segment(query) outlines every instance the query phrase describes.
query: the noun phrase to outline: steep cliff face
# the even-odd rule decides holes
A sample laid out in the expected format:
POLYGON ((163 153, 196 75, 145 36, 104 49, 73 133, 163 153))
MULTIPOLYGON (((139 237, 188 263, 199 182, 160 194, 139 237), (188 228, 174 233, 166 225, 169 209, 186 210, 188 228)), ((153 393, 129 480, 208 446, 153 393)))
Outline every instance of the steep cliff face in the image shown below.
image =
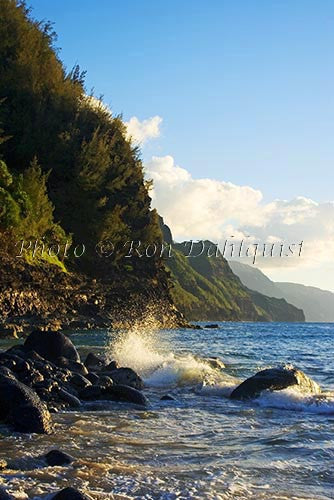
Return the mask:
POLYGON ((151 209, 151 201, 138 148, 128 139, 125 125, 119 116, 114 116, 102 102, 86 94, 84 75, 77 66, 68 73, 55 48, 55 35, 50 23, 36 21, 23 2, 16 0, 0 0, 0 240, 0 314, 7 319, 35 315, 42 319, 53 317, 64 324, 79 315, 91 324, 90 318, 105 317, 107 311, 114 323, 119 318, 130 320, 134 314, 143 316, 148 308, 159 324, 170 324, 180 319, 176 312, 169 294, 168 278, 159 254, 145 258, 133 253, 131 259, 125 257, 127 243, 140 241, 146 246, 159 244, 162 238, 156 211, 151 209), (38 261, 28 254, 23 263, 12 257, 5 243, 7 238, 14 243, 20 241, 42 241, 48 246, 64 248, 69 240, 87 251, 79 258, 71 253, 65 264, 68 274, 60 259, 52 263, 50 259, 40 255, 38 261), (105 258, 102 250, 106 241, 116 248, 105 258))
POLYGON ((98 280, 76 272, 63 272, 59 267, 45 263, 38 265, 31 265, 0 252, 0 336, 11 336, 15 334, 26 334, 36 327, 44 329, 82 329, 98 327, 127 326, 136 321, 149 323, 158 327, 167 327, 186 326, 187 322, 174 306, 167 286, 145 283, 132 276, 126 280, 109 281, 105 280, 98 280))

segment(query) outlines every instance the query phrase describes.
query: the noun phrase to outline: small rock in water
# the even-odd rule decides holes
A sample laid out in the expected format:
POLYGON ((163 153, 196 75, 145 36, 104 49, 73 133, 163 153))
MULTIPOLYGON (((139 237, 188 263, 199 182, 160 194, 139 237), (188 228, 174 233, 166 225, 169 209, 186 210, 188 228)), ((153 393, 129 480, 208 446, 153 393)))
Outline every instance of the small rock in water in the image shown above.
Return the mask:
POLYGON ((231 394, 231 399, 251 399, 259 396, 262 391, 267 390, 282 390, 288 387, 295 386, 303 392, 314 394, 319 394, 321 390, 320 386, 301 371, 289 365, 287 366, 281 366, 260 371, 240 384, 231 394))
POLYGON ((81 493, 80 491, 76 489, 71 487, 67 487, 54 495, 51 500, 91 500, 91 498, 89 495, 81 493))
POLYGON ((0 470, 3 470, 7 468, 7 464, 8 465, 6 460, 2 459, 0 459, 0 470))
POLYGON ((163 396, 159 399, 162 401, 173 401, 177 400, 171 395, 167 394, 163 396))
POLYGON ((205 325, 205 328, 211 329, 215 329, 219 328, 219 325, 217 324, 209 324, 205 325))
POLYGON ((221 369, 225 368, 225 366, 223 362, 217 357, 208 357, 210 358, 205 358, 205 362, 215 369, 221 369))
POLYGON ((59 466, 71 464, 74 460, 75 459, 71 456, 61 451, 54 449, 47 453, 45 456, 46 463, 50 466, 59 466))
POLYGON ((99 377, 99 385, 106 387, 110 387, 110 386, 114 385, 113 379, 110 377, 106 375, 99 377))

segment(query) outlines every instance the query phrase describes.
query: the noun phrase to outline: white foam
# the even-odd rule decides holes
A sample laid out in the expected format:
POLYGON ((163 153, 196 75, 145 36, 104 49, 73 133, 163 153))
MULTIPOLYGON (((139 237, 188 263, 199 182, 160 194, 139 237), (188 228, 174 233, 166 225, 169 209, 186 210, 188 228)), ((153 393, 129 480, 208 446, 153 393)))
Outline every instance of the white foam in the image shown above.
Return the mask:
POLYGON ((330 393, 322 395, 314 395, 304 394, 297 389, 292 388, 288 388, 284 390, 271 392, 269 391, 265 391, 254 401, 258 406, 272 408, 321 414, 334 414, 334 395, 330 393))

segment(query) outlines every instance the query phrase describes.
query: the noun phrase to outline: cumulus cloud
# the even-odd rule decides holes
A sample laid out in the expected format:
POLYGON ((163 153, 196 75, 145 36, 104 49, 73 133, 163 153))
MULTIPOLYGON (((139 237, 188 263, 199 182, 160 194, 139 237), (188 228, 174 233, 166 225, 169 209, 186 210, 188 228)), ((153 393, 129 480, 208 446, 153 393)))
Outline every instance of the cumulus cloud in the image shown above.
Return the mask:
POLYGON ((162 118, 157 115, 155 116, 141 121, 135 116, 131 117, 129 121, 124 123, 127 127, 128 137, 130 138, 139 145, 142 145, 149 140, 156 138, 160 136, 160 126, 162 122, 162 118))
POLYGON ((153 179, 152 203, 158 210, 172 230, 175 240, 180 241, 188 239, 207 239, 217 242, 222 242, 233 237, 235 242, 245 239, 245 243, 253 244, 257 241, 260 245, 271 242, 284 243, 286 248, 293 243, 298 244, 303 241, 302 258, 297 258, 299 247, 295 247, 295 257, 261 259, 257 263, 263 267, 297 266, 310 267, 332 262, 334 254, 334 202, 320 203, 304 197, 298 197, 289 201, 277 200, 264 204, 262 193, 254 188, 206 178, 194 179, 189 172, 176 164, 172 156, 164 157, 153 157, 145 166, 147 177, 153 179))

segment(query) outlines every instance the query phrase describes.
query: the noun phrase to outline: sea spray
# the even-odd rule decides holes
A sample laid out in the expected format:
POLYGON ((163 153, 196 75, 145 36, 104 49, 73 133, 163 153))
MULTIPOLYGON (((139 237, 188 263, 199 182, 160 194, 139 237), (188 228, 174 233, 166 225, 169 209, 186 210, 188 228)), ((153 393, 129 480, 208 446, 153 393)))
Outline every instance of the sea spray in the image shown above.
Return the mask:
POLYGON ((135 370, 144 380, 146 385, 158 387, 184 385, 213 385, 222 383, 227 377, 220 369, 214 368, 204 358, 188 353, 173 354, 171 346, 164 335, 156 330, 151 328, 145 328, 138 324, 127 330, 121 330, 112 333, 110 337, 109 356, 116 361, 122 366, 126 366, 135 370))

